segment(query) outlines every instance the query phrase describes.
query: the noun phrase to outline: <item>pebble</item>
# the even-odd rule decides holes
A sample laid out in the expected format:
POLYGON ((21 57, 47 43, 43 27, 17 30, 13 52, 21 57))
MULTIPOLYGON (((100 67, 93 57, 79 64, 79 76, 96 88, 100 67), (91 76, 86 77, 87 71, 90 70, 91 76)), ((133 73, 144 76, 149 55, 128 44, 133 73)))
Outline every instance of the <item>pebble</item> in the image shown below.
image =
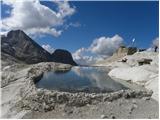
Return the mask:
POLYGON ((148 97, 144 97, 141 99, 146 100, 150 100, 152 98, 148 97))
POLYGON ((133 104, 130 109, 129 111, 130 115, 134 109, 138 107, 136 104, 133 104))
POLYGON ((109 101, 106 103, 110 104, 113 102, 109 101))
POLYGON ((120 106, 123 104, 120 102, 119 105, 120 106))
POLYGON ((35 106, 34 111, 38 111, 38 108, 36 107, 35 106))
POLYGON ((111 118, 113 119, 117 118, 113 115, 111 115, 111 118))
POLYGON ((73 112, 73 110, 69 109, 65 109, 64 112, 68 114, 72 114, 73 112))
POLYGON ((101 115, 101 119, 104 119, 109 117, 106 115, 101 115))
POLYGON ((137 103, 136 100, 132 100, 132 103, 135 104, 137 103))
POLYGON ((45 105, 45 109, 48 110, 50 109, 50 106, 49 105, 45 105))

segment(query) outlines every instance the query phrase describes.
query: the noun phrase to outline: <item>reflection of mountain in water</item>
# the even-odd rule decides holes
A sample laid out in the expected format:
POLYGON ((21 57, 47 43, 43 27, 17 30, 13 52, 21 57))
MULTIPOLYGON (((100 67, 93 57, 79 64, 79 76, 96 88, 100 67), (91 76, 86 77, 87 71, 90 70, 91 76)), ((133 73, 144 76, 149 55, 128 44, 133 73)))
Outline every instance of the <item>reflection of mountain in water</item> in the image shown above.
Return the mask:
POLYGON ((55 89, 60 91, 77 92, 96 92, 94 93, 103 92, 110 92, 119 90, 123 89, 127 89, 122 85, 112 80, 107 74, 107 70, 102 68, 86 67, 73 67, 70 71, 64 72, 59 72, 61 71, 55 72, 45 72, 41 80, 36 83, 36 86, 40 88, 51 89, 55 89))
POLYGON ((63 69, 61 70, 55 70, 54 73, 57 74, 63 74, 68 72, 72 69, 63 69))

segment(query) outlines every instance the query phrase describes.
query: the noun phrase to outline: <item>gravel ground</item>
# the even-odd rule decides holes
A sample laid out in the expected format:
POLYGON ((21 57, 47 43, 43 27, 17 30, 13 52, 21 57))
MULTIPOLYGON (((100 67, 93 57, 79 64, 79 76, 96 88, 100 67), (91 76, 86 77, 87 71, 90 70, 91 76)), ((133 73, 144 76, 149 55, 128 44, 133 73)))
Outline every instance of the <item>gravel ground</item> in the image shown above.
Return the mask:
POLYGON ((55 108, 56 109, 49 112, 31 112, 25 115, 23 118, 41 119, 61 118, 64 119, 68 118, 73 119, 80 119, 78 118, 85 119, 93 119, 91 118, 100 119, 106 119, 104 118, 113 119, 129 119, 140 118, 138 119, 150 118, 154 119, 159 118, 158 111, 158 102, 152 99, 143 98, 141 99, 123 99, 123 98, 110 102, 102 102, 98 104, 94 105, 88 105, 81 107, 69 107, 64 105, 60 105, 55 108))

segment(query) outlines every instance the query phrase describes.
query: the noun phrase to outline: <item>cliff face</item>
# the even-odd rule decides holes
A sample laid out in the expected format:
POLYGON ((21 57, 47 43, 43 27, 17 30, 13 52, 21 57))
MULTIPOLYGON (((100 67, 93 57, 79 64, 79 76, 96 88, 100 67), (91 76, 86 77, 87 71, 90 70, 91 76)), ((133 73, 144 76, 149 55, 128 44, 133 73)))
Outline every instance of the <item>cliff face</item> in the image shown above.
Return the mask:
MULTIPOLYGON (((77 65, 73 60, 71 55, 68 51, 64 50, 56 50, 52 55, 44 49, 38 44, 23 32, 24 31, 19 30, 16 30, 8 32, 7 36, 1 36, 1 49, 2 53, 7 54, 19 60, 25 62, 23 63, 32 64, 42 62, 57 62, 66 64, 77 65)), ((3 60, 3 55, 2 58, 3 60)))
POLYGON ((49 52, 48 52, 45 50, 39 45, 23 32, 24 31, 18 30, 14 30, 16 31, 11 31, 6 35, 8 36, 2 36, 1 39, 1 51, 10 55, 20 60, 26 62, 24 63, 32 64, 40 62, 53 61, 53 59, 49 52))
POLYGON ((71 53, 66 50, 60 49, 59 49, 55 50, 55 51, 52 55, 55 61, 62 63, 74 65, 78 65, 77 64, 73 59, 71 53))

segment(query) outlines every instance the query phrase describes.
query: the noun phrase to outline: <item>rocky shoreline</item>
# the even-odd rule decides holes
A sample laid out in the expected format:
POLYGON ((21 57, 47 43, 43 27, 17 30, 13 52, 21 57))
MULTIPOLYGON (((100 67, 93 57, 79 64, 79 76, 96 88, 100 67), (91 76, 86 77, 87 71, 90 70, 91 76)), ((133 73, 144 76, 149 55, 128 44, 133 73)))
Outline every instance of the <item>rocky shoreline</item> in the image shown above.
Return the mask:
MULTIPOLYGON (((112 102, 116 101, 120 99, 128 100, 137 99, 151 99, 152 91, 144 90, 121 90, 116 92, 110 93, 86 93, 80 92, 78 93, 60 92, 53 90, 40 89, 36 88, 35 83, 38 78, 42 76, 44 72, 52 70, 66 70, 71 69, 72 66, 70 65, 63 64, 51 62, 43 62, 45 63, 40 63, 25 67, 25 69, 17 72, 14 76, 11 76, 12 80, 8 77, 3 76, 3 77, 2 81, 9 81, 7 82, 3 82, 2 87, 2 95, 4 98, 3 91, 5 94, 5 88, 6 90, 7 86, 11 85, 15 82, 21 81, 22 85, 17 86, 19 90, 15 96, 13 96, 15 101, 12 103, 13 99, 9 100, 8 106, 12 105, 13 103, 13 107, 8 111, 12 110, 11 115, 6 115, 9 113, 5 113, 3 114, 5 115, 1 117, 9 118, 15 116, 19 118, 21 118, 27 114, 33 114, 34 112, 43 113, 53 112, 60 108, 58 107, 60 106, 69 107, 71 108, 76 107, 77 109, 85 107, 89 105, 94 105, 96 106, 101 103, 105 103, 112 102), (20 114, 23 110, 23 115, 14 115, 16 112, 20 114), (19 72, 23 72, 20 74, 19 76, 19 72)), ((7 102, 4 99, 4 103, 2 100, 2 108, 6 107, 7 102)), ((11 68, 7 68, 5 67, 3 72, 5 73, 8 69, 12 70, 11 68)), ((38 119, 41 116, 37 116, 38 119)), ((12 89, 14 88, 9 88, 12 89)))
MULTIPOLYGON (((71 66, 64 65, 63 67, 61 64, 61 66, 54 64, 50 63, 47 63, 43 64, 38 64, 30 69, 28 72, 28 76, 26 81, 29 82, 28 87, 25 88, 32 88, 30 93, 23 99, 26 99, 22 101, 22 108, 31 109, 31 110, 40 111, 49 111, 53 109, 54 108, 54 104, 65 104, 71 106, 75 106, 80 107, 89 104, 93 104, 97 102, 108 101, 112 101, 120 98, 123 97, 127 99, 132 98, 136 98, 149 97, 152 95, 152 91, 143 90, 136 90, 138 91, 132 90, 121 90, 117 92, 107 93, 97 93, 99 94, 93 93, 85 93, 81 92, 77 93, 61 92, 60 92, 53 90, 40 89, 36 88, 34 82, 42 76, 44 72, 52 70, 63 70, 70 69, 71 66)), ((25 93, 27 92, 22 92, 25 93)))

